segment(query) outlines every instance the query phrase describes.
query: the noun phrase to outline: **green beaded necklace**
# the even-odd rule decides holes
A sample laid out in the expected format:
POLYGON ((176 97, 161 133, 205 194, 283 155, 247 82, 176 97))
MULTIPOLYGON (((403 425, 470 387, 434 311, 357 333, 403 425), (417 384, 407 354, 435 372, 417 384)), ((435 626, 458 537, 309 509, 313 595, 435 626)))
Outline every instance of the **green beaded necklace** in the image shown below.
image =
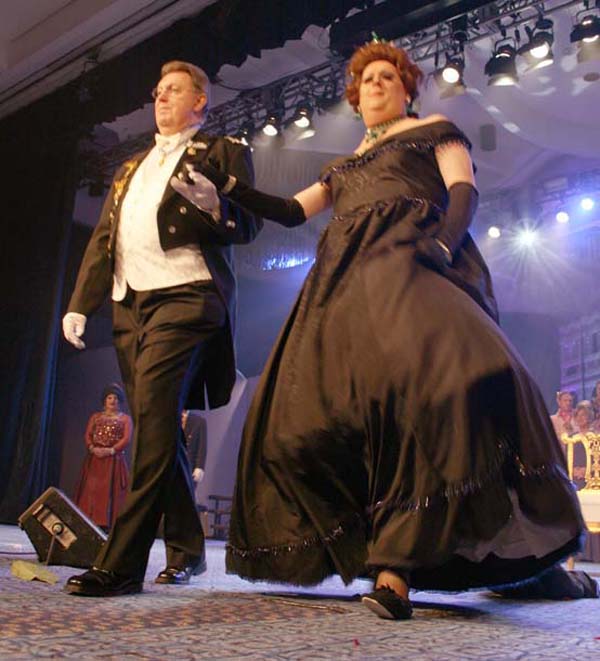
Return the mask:
POLYGON ((380 137, 386 133, 390 127, 405 118, 403 115, 379 123, 371 127, 367 128, 365 133, 364 140, 367 144, 375 141, 380 137))

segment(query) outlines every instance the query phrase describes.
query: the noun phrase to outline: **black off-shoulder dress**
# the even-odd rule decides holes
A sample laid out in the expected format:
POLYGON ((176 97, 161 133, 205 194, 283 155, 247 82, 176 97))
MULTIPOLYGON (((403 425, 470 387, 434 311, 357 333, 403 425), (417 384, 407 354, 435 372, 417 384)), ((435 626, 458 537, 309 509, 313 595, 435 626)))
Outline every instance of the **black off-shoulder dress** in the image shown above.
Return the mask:
POLYGON ((226 561, 228 571, 253 580, 263 579, 301 585, 316 584, 330 574, 339 574, 345 582, 386 568, 408 571, 413 588, 455 590, 508 583, 533 576, 578 549, 584 527, 575 492, 567 476, 564 459, 539 390, 496 322, 496 306, 486 265, 471 238, 466 238, 445 278, 416 260, 414 241, 439 229, 448 196, 435 159, 435 146, 458 141, 470 146, 467 139, 453 124, 443 121, 417 127, 387 138, 362 155, 334 160, 322 173, 322 180, 330 186, 335 214, 321 236, 315 262, 272 351, 251 406, 243 434, 226 561))

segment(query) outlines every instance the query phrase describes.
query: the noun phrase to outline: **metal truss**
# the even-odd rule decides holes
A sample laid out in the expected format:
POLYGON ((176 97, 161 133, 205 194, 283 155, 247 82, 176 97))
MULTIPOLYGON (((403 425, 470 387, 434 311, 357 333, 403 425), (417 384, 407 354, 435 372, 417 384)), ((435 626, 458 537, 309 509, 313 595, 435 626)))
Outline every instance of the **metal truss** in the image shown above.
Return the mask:
MULTIPOLYGON (((262 126, 271 113, 277 113, 284 127, 291 122, 297 105, 304 100, 312 104, 315 112, 322 112, 340 101, 344 93, 346 61, 337 55, 322 64, 277 80, 260 87, 242 91, 235 97, 213 108, 205 125, 205 130, 219 134, 239 135, 244 127, 251 124, 256 131, 262 126)), ((432 59, 436 68, 441 55, 461 52, 466 46, 487 38, 493 42, 508 38, 520 41, 520 27, 537 19, 542 14, 547 16, 574 6, 583 6, 582 0, 498 0, 482 7, 418 32, 398 38, 395 43, 406 50, 417 64, 432 59)), ((94 157, 86 165, 87 175, 110 172, 117 164, 148 144, 153 134, 148 132, 120 144, 94 157)))

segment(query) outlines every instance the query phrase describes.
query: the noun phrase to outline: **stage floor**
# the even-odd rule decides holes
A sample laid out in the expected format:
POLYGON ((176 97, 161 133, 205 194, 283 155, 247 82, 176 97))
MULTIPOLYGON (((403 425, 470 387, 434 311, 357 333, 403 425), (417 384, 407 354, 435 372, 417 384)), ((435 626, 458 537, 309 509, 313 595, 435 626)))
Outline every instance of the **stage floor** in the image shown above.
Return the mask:
MULTIPOLYGON (((411 594, 416 612, 410 622, 394 622, 379 619, 363 607, 357 596, 371 588, 367 581, 357 581, 346 588, 338 578, 329 579, 316 588, 302 589, 265 583, 250 583, 224 573, 224 542, 207 540, 208 571, 185 586, 160 586, 151 582, 164 563, 164 545, 158 540, 153 547, 143 594, 109 599, 87 599, 66 594, 63 590, 64 581, 78 569, 53 566, 49 568, 60 580, 55 584, 20 580, 11 575, 11 564, 16 559, 38 561, 25 533, 12 526, 0 526, 0 659, 62 658, 77 659, 283 659, 411 659, 415 660, 470 659, 514 660, 600 658, 600 600, 518 602, 497 598, 486 592, 451 594, 415 592, 411 594)), ((600 577, 600 565, 580 563, 575 567, 600 577)))

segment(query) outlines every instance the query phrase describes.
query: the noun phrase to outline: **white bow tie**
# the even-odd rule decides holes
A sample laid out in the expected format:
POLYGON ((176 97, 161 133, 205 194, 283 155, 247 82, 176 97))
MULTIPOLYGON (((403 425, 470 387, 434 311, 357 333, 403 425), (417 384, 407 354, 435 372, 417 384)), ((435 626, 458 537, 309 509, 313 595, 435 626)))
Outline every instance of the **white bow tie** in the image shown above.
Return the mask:
POLYGON ((181 135, 180 133, 174 135, 166 136, 156 133, 155 138, 156 145, 160 151, 164 152, 168 152, 172 151, 179 146, 181 135))

